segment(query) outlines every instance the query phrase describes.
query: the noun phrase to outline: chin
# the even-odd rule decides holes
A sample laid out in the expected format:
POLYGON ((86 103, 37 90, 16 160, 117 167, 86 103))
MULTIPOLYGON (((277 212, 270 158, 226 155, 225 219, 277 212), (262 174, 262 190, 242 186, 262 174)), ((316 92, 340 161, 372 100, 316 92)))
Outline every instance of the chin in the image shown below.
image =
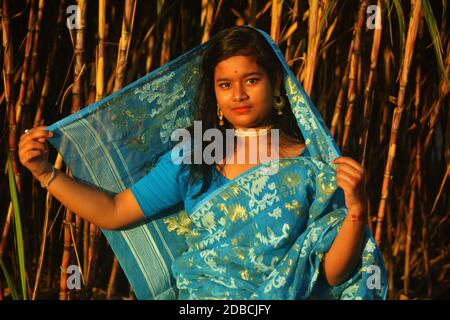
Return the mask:
POLYGON ((259 122, 260 121, 244 121, 240 120, 242 121, 230 121, 230 122, 234 128, 235 127, 248 128, 256 127, 259 122))

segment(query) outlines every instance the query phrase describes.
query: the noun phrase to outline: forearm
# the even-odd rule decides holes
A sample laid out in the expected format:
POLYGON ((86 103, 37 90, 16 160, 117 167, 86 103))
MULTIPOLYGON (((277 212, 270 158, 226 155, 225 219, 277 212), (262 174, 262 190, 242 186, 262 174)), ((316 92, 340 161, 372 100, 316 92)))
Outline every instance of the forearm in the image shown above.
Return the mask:
POLYGON ((362 249, 362 245, 364 237, 364 227, 366 223, 366 214, 365 210, 349 210, 348 213, 330 249, 325 255, 323 266, 323 269, 327 283, 331 286, 337 285, 347 280, 356 267, 361 258, 362 249), (360 217, 357 219, 351 218, 353 217, 360 217))
MULTIPOLYGON (((114 229, 120 227, 116 222, 114 198, 106 193, 95 189, 85 184, 79 182, 68 176, 62 171, 55 169, 55 178, 49 185, 48 190, 56 199, 73 212, 82 218, 95 224, 100 227, 108 229, 114 229)), ((48 172, 37 178, 41 184, 45 184, 50 176, 50 172, 48 172)))

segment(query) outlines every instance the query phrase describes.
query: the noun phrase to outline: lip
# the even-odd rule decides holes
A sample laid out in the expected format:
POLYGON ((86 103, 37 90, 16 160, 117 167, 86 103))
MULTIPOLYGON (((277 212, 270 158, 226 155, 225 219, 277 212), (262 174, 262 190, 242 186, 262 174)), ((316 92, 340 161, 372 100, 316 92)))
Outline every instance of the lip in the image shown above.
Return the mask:
POLYGON ((241 106, 243 107, 238 107, 231 109, 235 112, 240 113, 244 113, 248 112, 251 108, 250 106, 241 106))

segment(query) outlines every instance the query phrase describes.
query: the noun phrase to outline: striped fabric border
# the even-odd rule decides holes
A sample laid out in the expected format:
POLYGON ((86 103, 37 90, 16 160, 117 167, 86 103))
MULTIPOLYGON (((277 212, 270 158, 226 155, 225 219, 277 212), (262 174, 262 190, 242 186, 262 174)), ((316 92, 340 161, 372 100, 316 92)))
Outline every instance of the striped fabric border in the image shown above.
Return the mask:
MULTIPOLYGON (((167 231, 166 225, 159 219, 124 230, 116 231, 102 230, 129 280, 138 299, 177 299, 177 291, 175 281, 171 274, 171 266, 175 257, 181 254, 186 248, 184 239, 167 231)), ((67 141, 64 142, 71 148, 56 148, 64 152, 75 152, 79 155, 80 163, 70 163, 73 172, 83 172, 86 177, 74 175, 85 182, 98 186, 107 186, 107 190, 114 193, 122 190, 126 187, 119 172, 130 172, 124 157, 119 149, 105 146, 103 137, 108 136, 108 129, 103 125, 94 127, 90 122, 80 119, 74 123, 59 129, 67 141)), ((176 209, 172 212, 168 211, 167 214, 177 214, 176 209)))

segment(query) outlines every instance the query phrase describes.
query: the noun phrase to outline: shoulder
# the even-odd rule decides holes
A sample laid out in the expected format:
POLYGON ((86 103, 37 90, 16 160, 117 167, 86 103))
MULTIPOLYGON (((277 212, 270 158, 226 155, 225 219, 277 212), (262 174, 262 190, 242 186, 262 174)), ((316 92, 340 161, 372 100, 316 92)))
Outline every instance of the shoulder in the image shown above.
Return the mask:
POLYGON ((163 158, 165 162, 166 161, 170 161, 175 165, 180 166, 183 164, 190 164, 191 162, 191 156, 192 152, 190 140, 189 142, 184 141, 180 141, 182 142, 176 144, 165 153, 161 158, 163 158))

